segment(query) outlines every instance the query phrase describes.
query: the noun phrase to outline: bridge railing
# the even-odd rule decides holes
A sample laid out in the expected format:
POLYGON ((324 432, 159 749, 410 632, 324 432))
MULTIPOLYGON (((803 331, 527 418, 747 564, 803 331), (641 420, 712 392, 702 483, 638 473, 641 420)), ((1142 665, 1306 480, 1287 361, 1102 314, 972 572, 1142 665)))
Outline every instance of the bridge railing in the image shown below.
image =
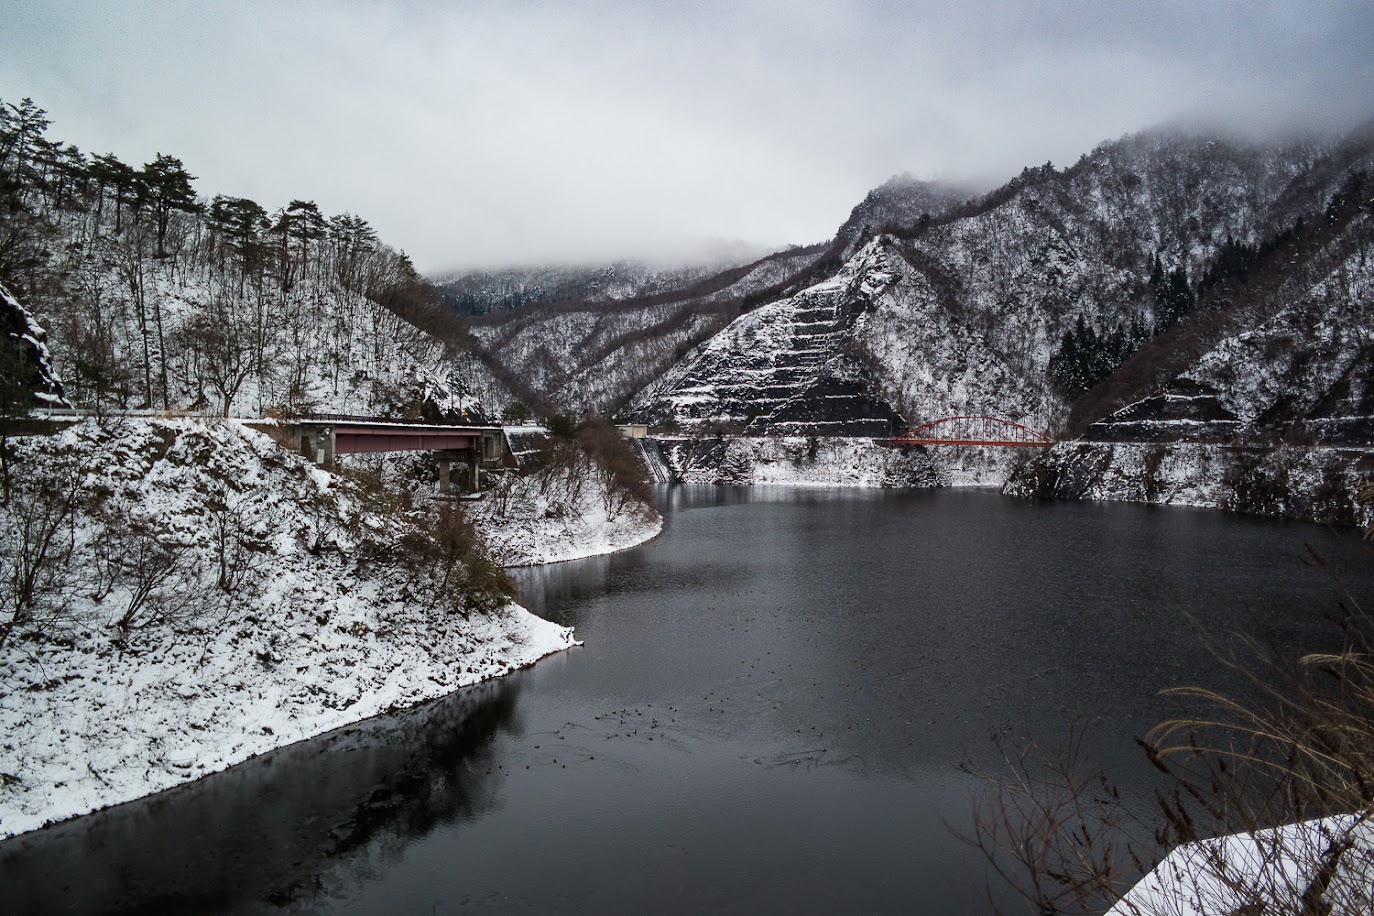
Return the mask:
POLYGON ((1047 447, 1053 444, 1053 439, 1047 434, 1007 419, 984 415, 963 415, 942 418, 921 424, 890 440, 893 445, 954 445, 1020 447, 1047 447))

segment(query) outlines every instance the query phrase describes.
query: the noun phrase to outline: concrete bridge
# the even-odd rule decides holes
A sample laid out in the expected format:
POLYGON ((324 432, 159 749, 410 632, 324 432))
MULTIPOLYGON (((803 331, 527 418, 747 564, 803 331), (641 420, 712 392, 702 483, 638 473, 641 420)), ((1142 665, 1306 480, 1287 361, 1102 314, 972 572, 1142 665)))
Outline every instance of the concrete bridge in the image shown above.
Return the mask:
POLYGON ((503 429, 497 426, 469 426, 420 423, 341 415, 315 415, 295 420, 286 425, 287 441, 299 441, 301 454, 329 470, 334 470, 336 455, 421 451, 437 452, 440 472, 440 489, 447 493, 455 482, 466 492, 477 492, 480 488, 481 471, 503 467, 509 454, 503 429), (452 479, 456 464, 458 480, 452 479))

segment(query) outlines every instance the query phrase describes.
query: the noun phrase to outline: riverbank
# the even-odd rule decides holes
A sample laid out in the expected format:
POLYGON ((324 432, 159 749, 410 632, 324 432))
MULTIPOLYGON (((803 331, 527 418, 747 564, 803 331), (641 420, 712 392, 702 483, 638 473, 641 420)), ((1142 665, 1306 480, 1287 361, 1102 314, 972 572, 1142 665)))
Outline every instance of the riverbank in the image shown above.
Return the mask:
POLYGON ((656 439, 663 467, 676 483, 702 484, 901 488, 962 487, 999 488, 1007 495, 1026 498, 1103 500, 1214 509, 1348 527, 1374 526, 1374 504, 1367 490, 1374 481, 1374 452, 1351 448, 1285 446, 1263 449, 1186 442, 1164 443, 1059 442, 1047 450, 943 446, 891 447, 868 437, 733 437, 705 438, 663 436, 656 439))
POLYGON ((1001 487, 1018 458, 1004 449, 935 447, 891 447, 869 437, 736 437, 705 438, 664 436, 657 439, 664 461, 676 481, 694 484, 770 484, 824 487, 1001 487))
POLYGON ((531 478, 517 478, 509 484, 510 491, 471 504, 467 512, 484 533, 487 551, 502 566, 517 567, 569 561, 621 551, 649 541, 662 531, 663 518, 652 506, 609 499, 603 486, 592 479, 575 492, 553 493, 543 491, 531 478))
POLYGON ((1374 523, 1374 508, 1366 491, 1374 477, 1374 453, 1353 449, 1287 446, 1270 449, 1251 449, 1199 443, 1121 443, 1072 441, 1058 443, 1017 468, 1002 491, 1008 495, 1041 498, 1107 500, 1221 509, 1255 515, 1365 528, 1374 523))
POLYGON ((163 419, 81 424, 56 436, 12 440, 11 489, 0 526, 5 556, 3 623, 9 634, 0 652, 0 838, 163 790, 271 750, 383 712, 412 705, 516 669, 576 643, 572 633, 457 575, 466 593, 438 587, 436 571, 414 558, 417 529, 399 514, 379 510, 347 479, 324 472, 234 422, 163 419))

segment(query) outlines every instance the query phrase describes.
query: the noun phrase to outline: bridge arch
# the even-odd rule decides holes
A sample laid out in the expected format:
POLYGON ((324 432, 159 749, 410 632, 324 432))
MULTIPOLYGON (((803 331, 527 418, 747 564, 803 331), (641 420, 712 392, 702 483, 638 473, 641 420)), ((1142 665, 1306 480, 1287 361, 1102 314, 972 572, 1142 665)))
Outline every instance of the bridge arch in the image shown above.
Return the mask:
POLYGON ((918 425, 891 440, 894 445, 946 445, 1024 447, 1047 447, 1053 444, 1053 439, 1045 433, 1003 418, 983 415, 965 415, 941 418, 918 425))

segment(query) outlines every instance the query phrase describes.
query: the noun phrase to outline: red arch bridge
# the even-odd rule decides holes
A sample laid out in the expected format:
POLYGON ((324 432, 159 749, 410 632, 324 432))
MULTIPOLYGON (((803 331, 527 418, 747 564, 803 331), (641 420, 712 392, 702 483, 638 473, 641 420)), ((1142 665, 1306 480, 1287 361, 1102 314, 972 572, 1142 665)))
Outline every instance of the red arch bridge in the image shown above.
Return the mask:
POLYGON ((942 418, 916 426, 902 434, 887 441, 894 445, 947 445, 970 446, 1033 447, 1042 448, 1053 445, 1050 435, 1002 418, 978 415, 967 415, 942 418))

